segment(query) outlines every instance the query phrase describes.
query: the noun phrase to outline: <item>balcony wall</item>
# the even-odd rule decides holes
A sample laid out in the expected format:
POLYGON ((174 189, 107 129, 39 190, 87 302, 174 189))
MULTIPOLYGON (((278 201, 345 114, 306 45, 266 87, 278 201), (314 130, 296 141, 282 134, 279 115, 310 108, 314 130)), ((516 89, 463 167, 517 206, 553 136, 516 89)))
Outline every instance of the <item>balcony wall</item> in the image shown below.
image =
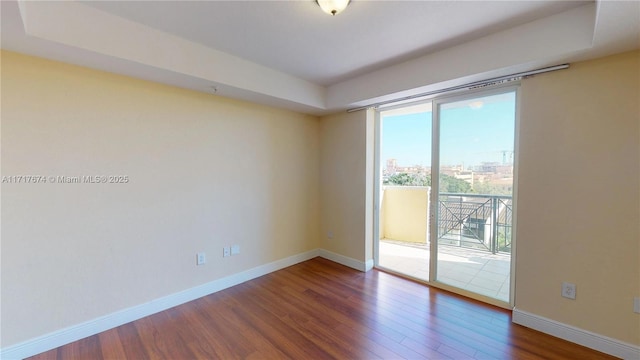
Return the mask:
POLYGON ((428 232, 428 207, 430 187, 412 186, 384 186, 382 193, 382 200, 380 216, 380 238, 419 243, 426 243, 428 232))

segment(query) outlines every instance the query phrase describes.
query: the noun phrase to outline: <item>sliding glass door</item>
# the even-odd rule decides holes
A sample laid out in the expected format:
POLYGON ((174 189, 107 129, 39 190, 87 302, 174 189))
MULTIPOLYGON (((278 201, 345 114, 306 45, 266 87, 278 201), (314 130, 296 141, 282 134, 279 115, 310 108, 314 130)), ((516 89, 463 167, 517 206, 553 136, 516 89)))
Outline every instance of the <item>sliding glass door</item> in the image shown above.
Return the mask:
POLYGON ((433 239, 432 256, 436 260, 432 267, 432 280, 440 284, 509 304, 511 296, 511 252, 514 233, 513 229, 514 209, 513 205, 516 108, 516 90, 512 89, 478 95, 451 98, 435 101, 433 149, 433 162, 437 175, 432 184, 434 192, 431 198, 433 211, 431 235, 433 239))
POLYGON ((376 220, 378 238, 376 246, 376 266, 456 292, 502 306, 512 303, 512 252, 514 241, 514 194, 517 87, 502 88, 440 98, 379 110, 377 124, 377 168, 379 173, 376 220))

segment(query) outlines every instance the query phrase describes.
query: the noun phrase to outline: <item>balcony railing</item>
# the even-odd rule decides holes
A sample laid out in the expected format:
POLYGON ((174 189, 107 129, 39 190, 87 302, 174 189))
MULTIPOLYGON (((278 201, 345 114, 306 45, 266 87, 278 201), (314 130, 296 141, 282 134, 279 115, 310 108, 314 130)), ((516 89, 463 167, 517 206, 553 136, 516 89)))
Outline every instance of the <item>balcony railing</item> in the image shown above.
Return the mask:
POLYGON ((511 253, 513 207, 512 196, 451 193, 440 193, 439 200, 438 245, 455 246, 479 249, 496 253, 511 253))
MULTIPOLYGON (((487 251, 493 253, 511 253, 513 209, 511 196, 505 195, 472 194, 464 193, 441 193, 439 197, 437 233, 439 245, 460 247, 487 251)), ((427 244, 429 240, 429 198, 430 188, 419 186, 412 187, 398 186, 385 186, 382 201, 380 228, 380 237, 400 241, 427 244)))

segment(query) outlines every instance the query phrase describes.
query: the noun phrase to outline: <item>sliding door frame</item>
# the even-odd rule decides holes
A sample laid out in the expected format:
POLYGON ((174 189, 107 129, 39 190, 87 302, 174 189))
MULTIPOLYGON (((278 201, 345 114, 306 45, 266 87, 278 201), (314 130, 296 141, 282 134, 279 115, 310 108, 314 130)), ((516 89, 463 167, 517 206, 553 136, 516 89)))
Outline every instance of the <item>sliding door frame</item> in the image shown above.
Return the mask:
MULTIPOLYGON (((374 266, 390 272, 395 272, 379 265, 380 218, 382 186, 382 166, 381 162, 382 128, 381 112, 430 102, 432 106, 431 191, 429 214, 430 266, 428 285, 440 288, 507 309, 512 309, 515 303, 515 290, 516 286, 515 271, 515 262, 517 247, 517 198, 519 158, 520 101, 520 81, 512 81, 506 84, 495 85, 480 89, 454 91, 449 93, 441 94, 418 100, 404 102, 393 105, 377 108, 375 112, 375 124, 374 173, 375 177, 374 190, 374 224, 373 234, 374 266), (440 108, 442 104, 485 96, 496 95, 515 91, 514 158, 514 174, 512 190, 513 206, 512 239, 510 269, 510 282, 509 301, 505 302, 448 285, 437 281, 437 222, 439 194, 439 187, 440 123, 440 108)), ((419 279, 415 279, 422 282, 426 281, 419 279)))
MULTIPOLYGON (((390 105, 375 109, 374 128, 374 172, 375 178, 373 199, 374 207, 373 235, 374 267, 384 270, 384 271, 400 275, 404 277, 409 277, 414 280, 420 282, 428 283, 427 280, 411 277, 380 265, 379 262, 380 223, 380 214, 382 203, 382 174, 383 164, 381 163, 382 137, 382 119, 381 112, 429 103, 433 104, 433 98, 429 98, 400 103, 396 105, 390 105)), ((427 236, 430 234, 424 234, 427 236)))
POLYGON ((519 145, 519 125, 520 81, 505 85, 501 85, 485 89, 474 90, 461 93, 443 95, 433 99, 432 112, 432 150, 431 169, 430 228, 430 262, 429 285, 451 291, 475 299, 504 308, 513 309, 515 302, 515 264, 517 241, 516 237, 517 231, 517 196, 519 145), (510 260, 510 278, 509 301, 505 302, 494 298, 482 295, 437 281, 438 255, 438 223, 439 209, 437 205, 439 201, 440 155, 440 137, 441 109, 442 105, 454 102, 468 100, 480 97, 497 95, 511 92, 515 92, 514 137, 514 161, 512 195, 513 207, 512 228, 512 238, 510 260))
POLYGON ((374 171, 373 204, 374 208, 373 217, 373 246, 374 268, 380 268, 379 261, 380 224, 380 219, 382 184, 381 144, 382 139, 381 128, 381 112, 377 108, 375 111, 374 124, 374 171))

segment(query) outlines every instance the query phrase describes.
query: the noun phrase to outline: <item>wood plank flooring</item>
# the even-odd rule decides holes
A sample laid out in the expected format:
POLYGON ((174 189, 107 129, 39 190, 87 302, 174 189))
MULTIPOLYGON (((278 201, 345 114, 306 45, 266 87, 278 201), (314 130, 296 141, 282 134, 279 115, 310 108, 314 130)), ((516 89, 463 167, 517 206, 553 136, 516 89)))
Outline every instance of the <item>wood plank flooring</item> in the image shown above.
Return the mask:
POLYGON ((322 359, 592 359, 609 359, 613 357, 541 333, 512 323, 510 312, 375 270, 362 273, 321 258, 316 258, 208 296, 35 356, 29 359, 322 359))

